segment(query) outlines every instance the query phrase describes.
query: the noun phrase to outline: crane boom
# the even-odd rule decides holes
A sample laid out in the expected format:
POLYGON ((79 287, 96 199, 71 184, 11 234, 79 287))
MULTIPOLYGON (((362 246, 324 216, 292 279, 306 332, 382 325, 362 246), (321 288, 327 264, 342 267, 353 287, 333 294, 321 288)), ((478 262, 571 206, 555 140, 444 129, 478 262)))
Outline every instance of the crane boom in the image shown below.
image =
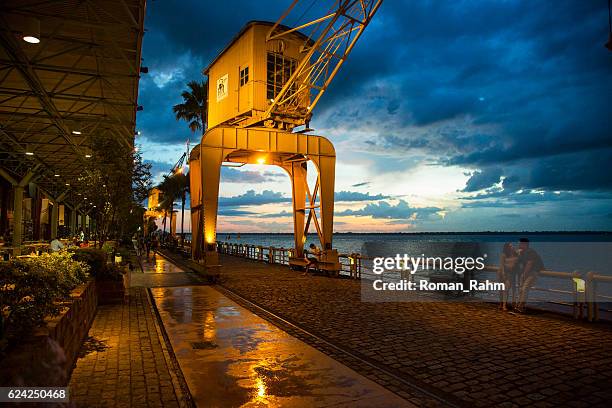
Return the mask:
POLYGON ((353 48, 359 38, 384 0, 334 0, 333 4, 325 15, 313 19, 299 26, 288 29, 282 23, 300 0, 295 0, 272 27, 267 36, 267 41, 278 40, 294 32, 308 28, 310 32, 302 47, 303 57, 292 74, 279 92, 271 102, 264 116, 269 126, 292 128, 297 125, 308 125, 312 111, 353 48), (305 98, 311 102, 306 108, 302 102, 305 98))

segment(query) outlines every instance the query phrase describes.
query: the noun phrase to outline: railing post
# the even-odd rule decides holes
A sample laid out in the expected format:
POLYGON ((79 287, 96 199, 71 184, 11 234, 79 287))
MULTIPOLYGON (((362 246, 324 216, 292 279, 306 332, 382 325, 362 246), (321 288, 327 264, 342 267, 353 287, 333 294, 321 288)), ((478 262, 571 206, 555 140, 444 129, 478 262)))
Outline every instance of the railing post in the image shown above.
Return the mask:
POLYGON ((594 313, 594 308, 596 308, 596 297, 594 279, 593 281, 594 273, 590 270, 586 275, 586 291, 587 313, 587 318, 589 322, 593 322, 595 318, 594 313))
POLYGON ((351 253, 349 257, 350 265, 350 277, 353 279, 357 279, 357 264, 356 255, 355 253, 351 253))
POLYGON ((274 264, 275 252, 276 248, 275 248, 271 246, 269 249, 269 262, 270 264, 274 264))
POLYGON ((571 276, 573 291, 574 298, 573 307, 573 314, 575 319, 583 319, 583 311, 585 299, 585 282, 582 278, 582 276, 579 271, 575 270, 571 276))

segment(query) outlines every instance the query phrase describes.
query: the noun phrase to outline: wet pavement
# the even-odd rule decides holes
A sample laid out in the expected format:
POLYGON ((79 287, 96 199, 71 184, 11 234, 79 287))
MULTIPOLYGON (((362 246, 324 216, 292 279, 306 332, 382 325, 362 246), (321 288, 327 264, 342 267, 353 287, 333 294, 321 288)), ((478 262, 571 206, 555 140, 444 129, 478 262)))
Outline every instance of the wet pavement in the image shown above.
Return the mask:
POLYGON ((163 339, 160 335, 160 328, 144 288, 131 288, 128 303, 99 306, 94 321, 82 346, 70 380, 70 400, 78 408, 141 408, 156 407, 173 408, 188 407, 187 398, 179 384, 178 372, 163 339))
POLYGON ((170 273, 183 273, 186 271, 160 255, 150 256, 141 258, 143 273, 153 273, 157 274, 170 273))
POLYGON ((151 291, 178 361, 193 398, 197 405, 203 407, 261 407, 265 406, 302 407, 402 407, 413 406, 396 395, 301 341, 291 336, 227 298, 210 286, 155 288, 151 291))
MULTIPOLYGON (((222 265, 220 283, 225 287, 307 331, 351 353, 344 356, 335 349, 326 350, 338 360, 417 405, 430 406, 422 394, 415 393, 414 389, 376 372, 369 373, 369 368, 360 361, 352 359, 351 355, 370 360, 389 372, 449 401, 452 397, 457 405, 473 407, 515 407, 524 406, 550 408, 563 406, 588 407, 609 407, 612 399, 612 326, 606 323, 590 324, 556 315, 541 313, 513 315, 499 311, 495 305, 441 302, 397 302, 375 303, 362 301, 360 282, 351 280, 305 275, 280 265, 271 265, 230 256, 220 255, 222 265)), ((279 321, 278 326, 291 333, 291 329, 279 321)), ((298 337, 317 347, 316 342, 305 337, 298 337)))
POLYGON ((133 270, 129 279, 130 287, 170 287, 179 286, 198 285, 206 283, 195 273, 186 271, 175 265, 159 255, 155 256, 151 256, 147 259, 146 257, 142 258, 142 270, 138 269, 133 270))

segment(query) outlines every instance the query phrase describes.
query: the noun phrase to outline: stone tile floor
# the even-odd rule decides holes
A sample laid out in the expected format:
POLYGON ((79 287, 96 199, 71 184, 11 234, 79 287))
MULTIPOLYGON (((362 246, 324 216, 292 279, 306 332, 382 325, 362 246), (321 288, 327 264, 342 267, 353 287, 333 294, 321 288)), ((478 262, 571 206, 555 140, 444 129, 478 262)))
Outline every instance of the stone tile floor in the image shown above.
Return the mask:
MULTIPOLYGON (((222 255, 221 285, 288 320, 364 359, 373 361, 411 382, 464 406, 605 407, 612 401, 612 329, 610 325, 582 323, 550 314, 516 315, 499 312, 494 305, 454 303, 362 303, 359 282, 302 275, 283 266, 266 264, 222 255)), ((424 404, 416 394, 397 381, 374 375, 374 379, 416 404, 424 404)), ((335 357, 367 376, 368 368, 341 356, 335 357)))
POLYGON ((131 288, 129 304, 120 304, 99 306, 97 314, 81 351, 81 355, 72 373, 70 384, 71 400, 79 407, 181 407, 186 405, 181 388, 177 380, 175 371, 156 323, 156 319, 145 288, 131 288))

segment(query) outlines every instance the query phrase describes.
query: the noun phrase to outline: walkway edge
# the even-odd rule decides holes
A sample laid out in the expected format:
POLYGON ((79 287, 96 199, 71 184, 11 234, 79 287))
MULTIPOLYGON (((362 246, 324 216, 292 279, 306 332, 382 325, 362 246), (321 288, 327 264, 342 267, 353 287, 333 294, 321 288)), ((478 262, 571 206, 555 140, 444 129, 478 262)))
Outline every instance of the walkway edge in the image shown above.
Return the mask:
POLYGON ((170 374, 176 394, 182 408, 194 408, 196 407, 177 359, 172 348, 169 338, 162 321, 159 311, 155 302, 150 288, 146 289, 149 303, 155 315, 155 325, 158 335, 161 340, 161 344, 165 360, 168 367, 171 367, 170 374))
POLYGON ((414 391, 430 398, 436 402, 445 406, 457 408, 469 406, 465 402, 434 387, 423 384, 418 381, 409 381, 387 368, 379 365, 360 353, 342 348, 324 337, 307 330, 295 323, 270 311, 249 299, 220 284, 212 286, 221 293, 275 326, 329 356, 335 360, 410 402, 412 401, 393 387, 380 381, 381 379, 391 382, 399 382, 409 387, 414 391), (360 362, 379 372, 379 377, 360 371, 350 362, 360 362))

